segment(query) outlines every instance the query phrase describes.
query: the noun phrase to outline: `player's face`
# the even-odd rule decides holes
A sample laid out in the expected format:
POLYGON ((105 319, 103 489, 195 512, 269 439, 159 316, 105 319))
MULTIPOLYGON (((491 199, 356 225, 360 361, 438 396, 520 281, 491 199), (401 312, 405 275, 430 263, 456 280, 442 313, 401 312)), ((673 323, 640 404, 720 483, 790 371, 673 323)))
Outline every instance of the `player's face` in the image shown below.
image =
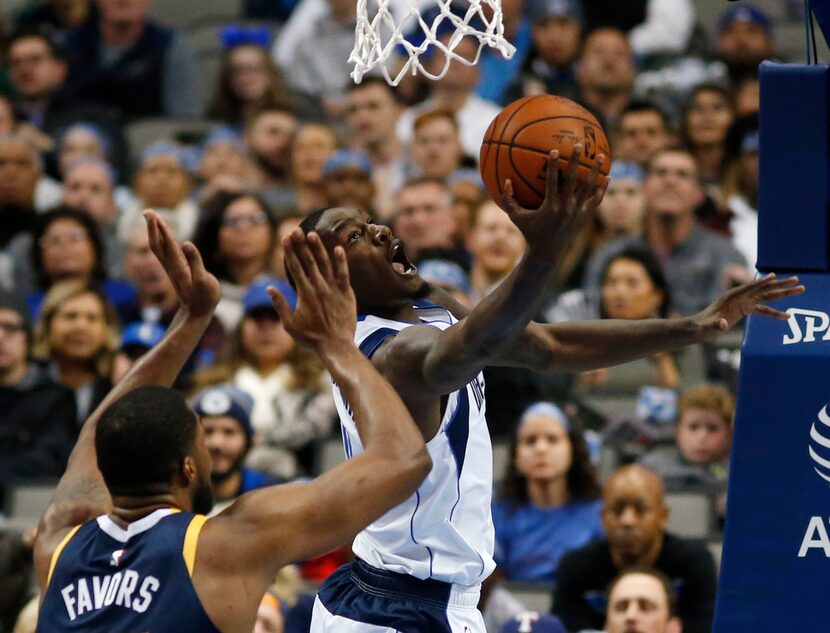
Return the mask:
POLYGON ((731 431, 728 423, 714 410, 697 407, 691 407, 684 411, 677 428, 677 443, 683 456, 691 463, 704 465, 722 460, 728 455, 731 444, 731 431))
POLYGON ((687 214, 692 214, 695 208, 703 199, 703 190, 699 182, 697 168, 694 158, 685 152, 671 152, 667 151, 660 154, 652 160, 645 179, 643 188, 646 210, 661 214, 677 216, 687 214))
POLYGON ((215 481, 221 481, 233 472, 240 468, 246 454, 248 445, 247 438, 241 426, 237 420, 228 416, 202 416, 202 423, 204 430, 204 442, 210 457, 210 466, 211 478, 215 481))
POLYGON ((602 523, 613 549, 621 554, 627 562, 636 563, 649 554, 665 528, 668 517, 668 512, 657 484, 637 471, 632 471, 613 478, 606 486, 603 496, 602 523))
POLYGON ((632 179, 617 179, 610 182, 602 201, 598 209, 599 217, 605 229, 613 233, 631 234, 637 231, 641 224, 644 208, 644 201, 642 187, 640 183, 632 179))
POLYGON ((605 630, 609 633, 673 633, 678 631, 678 621, 669 615, 668 602, 664 587, 657 579, 646 574, 631 573, 617 582, 609 598, 605 630))
POLYGON ((426 182, 415 186, 403 187, 397 197, 398 211, 395 221, 395 232, 404 240, 411 256, 423 248, 442 247, 451 247, 456 230, 455 217, 452 208, 449 193, 444 187, 437 183, 426 182))
POLYGON ((381 85, 373 84, 368 84, 364 87, 358 87, 351 91, 348 97, 347 121, 353 132, 357 141, 365 147, 380 144, 389 139, 394 138, 396 123, 400 114, 400 110, 390 90, 381 85))
POLYGON ((100 226, 114 218, 117 212, 116 206, 113 198, 113 186, 102 166, 90 163, 79 165, 71 169, 65 180, 63 198, 63 202, 68 205, 84 211, 90 215, 100 226))
POLYGON ((644 110, 627 113, 620 121, 616 152, 616 157, 645 165, 656 151, 666 146, 670 138, 662 119, 659 113, 652 110, 644 110))
POLYGON ((23 320, 18 312, 8 309, 0 309, 0 379, 9 374, 16 372, 26 361, 27 343, 23 320))
POLYGON ((655 316, 664 299, 664 293, 657 288, 643 265, 639 262, 621 258, 613 261, 609 266, 601 287, 602 301, 606 312, 610 318, 632 320, 649 318, 655 316))
POLYGON ((425 284, 405 255, 402 241, 394 238, 389 228, 375 223, 365 211, 348 208, 334 208, 325 212, 318 225, 318 231, 330 252, 337 244, 345 248, 350 274, 351 284, 354 290, 359 310, 366 312, 376 309, 385 309, 398 305, 405 305, 424 291, 425 284))
POLYGON ((473 257, 475 267, 479 267, 492 277, 499 277, 507 275, 515 266, 525 249, 525 239, 521 232, 510 219, 506 212, 493 202, 487 202, 479 210, 470 236, 469 247, 473 257))
POLYGON ((571 443, 566 430, 561 421, 542 415, 535 415, 527 418, 521 425, 517 433, 516 468, 528 481, 541 482, 550 482, 565 478, 572 464, 573 455, 571 443))

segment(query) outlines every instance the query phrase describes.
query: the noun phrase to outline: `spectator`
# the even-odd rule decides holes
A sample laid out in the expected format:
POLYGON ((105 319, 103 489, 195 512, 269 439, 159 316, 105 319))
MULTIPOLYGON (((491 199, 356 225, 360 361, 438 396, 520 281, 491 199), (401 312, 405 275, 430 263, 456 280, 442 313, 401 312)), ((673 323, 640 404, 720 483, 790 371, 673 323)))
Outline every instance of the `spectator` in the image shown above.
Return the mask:
POLYGON ((421 252, 430 249, 446 249, 455 251, 451 259, 469 268, 469 254, 454 242, 456 231, 456 221, 448 188, 442 181, 431 179, 418 179, 406 183, 397 193, 397 212, 394 219, 394 232, 405 244, 407 257, 412 261, 418 261, 421 252))
POLYGON ((10 527, 2 526, 0 530, 0 631, 17 633, 18 629, 15 624, 18 618, 18 614, 27 608, 28 603, 37 600, 32 598, 32 587, 34 582, 35 572, 33 561, 31 539, 27 533, 22 533, 10 527))
POLYGON ((647 101, 632 101, 621 113, 617 123, 613 166, 620 160, 631 161, 644 168, 655 152, 668 146, 672 140, 671 124, 665 112, 655 104, 647 101))
POLYGON ((95 19, 96 9, 90 0, 48 0, 31 8, 18 17, 16 21, 18 28, 34 28, 46 26, 54 31, 57 38, 64 40, 68 32, 79 27, 91 19, 95 19))
POLYGON ((394 212, 394 193, 404 181, 404 168, 403 147, 396 133, 396 126, 401 110, 395 90, 383 79, 378 77, 365 77, 361 83, 351 85, 348 92, 346 119, 354 148, 362 150, 368 155, 372 165, 372 175, 376 193, 373 206, 377 211, 379 220, 388 220, 394 212))
POLYGON ((291 151, 291 166, 292 180, 297 191, 297 210, 301 213, 305 214, 326 205, 326 199, 322 187, 323 169, 327 161, 337 150, 338 142, 334 129, 322 124, 306 124, 299 128, 292 142, 291 151))
POLYGON ((60 103, 58 93, 66 78, 67 66, 57 46, 51 38, 43 32, 36 30, 23 31, 16 34, 11 40, 8 47, 8 57, 11 81, 17 96, 15 107, 25 116, 27 121, 41 129, 46 128, 47 117, 50 111, 65 105, 60 103))
MULTIPOLYGON (((99 286, 109 302, 121 313, 135 300, 135 290, 130 284, 109 278, 105 263, 104 245, 94 220, 87 213, 68 207, 58 207, 39 218, 39 224, 31 241, 30 259, 36 288, 28 297, 28 303, 32 314, 38 316, 45 295, 54 284, 68 280, 74 280, 99 286)), ((20 278, 26 277, 28 272, 21 266, 19 273, 20 278)))
POLYGON ((576 77, 580 90, 580 103, 599 116, 601 123, 607 126, 615 125, 620 114, 624 111, 631 101, 636 71, 632 52, 624 33, 618 29, 605 27, 590 32, 586 36, 577 67, 576 77))
POLYGON ((730 134, 736 138, 737 150, 733 150, 734 155, 727 163, 723 187, 723 195, 728 209, 731 213, 730 224, 733 245, 737 248, 747 261, 749 270, 754 270, 756 266, 758 231, 758 216, 757 212, 758 200, 759 165, 759 141, 757 115, 737 120, 730 134))
POLYGON ((695 219, 695 209, 704 198, 694 158, 684 149, 666 148, 653 156, 646 173, 643 189, 645 201, 645 218, 643 234, 615 240, 600 249, 590 260, 586 274, 585 286, 590 291, 598 291, 602 272, 611 256, 630 246, 647 248, 661 259, 672 297, 673 309, 683 315, 693 314, 704 308, 722 293, 728 275, 745 273, 745 262, 740 254, 727 239, 700 226, 695 219))
POLYGON ((93 123, 81 122, 72 125, 61 131, 57 139, 58 169, 59 174, 62 180, 70 166, 78 160, 88 158, 108 161, 112 148, 109 140, 100 128, 93 123))
POLYGON ((716 588, 716 568, 711 555, 703 543, 675 536, 665 531, 669 512, 664 500, 662 484, 658 476, 647 469, 637 465, 620 468, 610 479, 603 490, 602 520, 607 537, 570 552, 561 561, 553 600, 554 610, 570 631, 602 628, 606 618, 606 591, 613 579, 624 569, 637 565, 652 566, 667 576, 672 584, 680 587, 677 612, 685 633, 707 633, 711 630, 716 588))
POLYGON ((36 190, 41 174, 41 164, 39 154, 23 137, 14 134, 0 137, 0 230, 0 248, 6 248, 16 235, 33 231, 36 216, 36 190))
POLYGON ((276 286, 292 303, 296 301, 292 288, 285 282, 272 279, 253 284, 245 295, 243 318, 223 347, 216 365, 197 376, 197 385, 229 382, 250 394, 254 400, 251 421, 254 432, 254 445, 246 461, 248 466, 284 479, 291 479, 311 472, 313 440, 325 437, 330 433, 335 412, 329 380, 319 364, 305 349, 295 344, 282 325, 266 291, 269 285, 276 286))
POLYGON ((775 56, 775 47, 771 20, 762 10, 752 5, 743 3, 731 7, 724 12, 719 20, 716 46, 718 58, 726 64, 731 79, 734 85, 746 77, 757 77, 759 63, 775 56))
POLYGON ((441 110, 421 112, 413 123, 414 136, 410 146, 409 155, 417 176, 445 181, 452 175, 461 169, 464 155, 459 136, 459 127, 452 112, 441 110))
POLYGON ((532 94, 552 94, 576 100, 579 93, 575 75, 575 63, 581 46, 583 18, 581 3, 577 0, 541 0, 528 3, 528 8, 532 22, 532 48, 519 73, 513 80, 507 91, 509 101, 532 94))
POLYGON ((697 87, 691 94, 684 110, 681 126, 681 135, 684 143, 695 158, 701 181, 712 191, 717 192, 722 178, 725 157, 727 132, 735 117, 734 111, 728 92, 717 85, 708 84, 697 87))
POLYGON ((270 264, 269 269, 275 278, 280 280, 287 281, 284 258, 284 250, 282 242, 292 231, 300 225, 305 216, 301 214, 295 213, 282 216, 279 220, 275 233, 274 245, 270 259, 270 264))
POLYGON ((507 89, 517 77, 531 49, 532 37, 531 23, 526 14, 529 7, 534 4, 534 0, 501 0, 503 35, 516 49, 512 57, 508 60, 495 48, 487 46, 482 49, 478 62, 480 77, 476 92, 482 98, 493 103, 506 104, 513 100, 506 98, 507 89))
POLYGON ((456 221, 456 239, 465 244, 470 235, 473 219, 477 209, 490 198, 485 189, 478 170, 466 169, 455 173, 446 180, 449 187, 456 221))
POLYGON ((263 596, 257 612, 255 627, 253 633, 284 633, 285 620, 283 614, 282 606, 280 601, 272 592, 266 592, 263 596))
POLYGON ((199 219, 199 207, 189 197, 193 184, 184 163, 184 157, 181 147, 174 143, 166 141, 157 141, 146 148, 142 154, 139 168, 134 178, 134 188, 137 199, 133 206, 125 211, 119 223, 119 236, 122 241, 126 240, 125 232, 129 226, 141 218, 141 214, 147 207, 162 212, 164 216, 175 224, 178 235, 183 240, 192 239, 199 219))
POLYGON ((214 196, 221 192, 232 193, 239 193, 243 191, 254 191, 260 189, 260 179, 256 167, 247 152, 240 135, 230 127, 217 127, 210 132, 197 150, 191 150, 196 178, 201 186, 196 196, 201 205, 209 205, 214 196))
POLYGON ((504 492, 493 507, 493 517, 496 533, 496 562, 506 579, 548 583, 555 582, 558 564, 565 553, 604 535, 600 522, 600 490, 585 440, 558 407, 546 402, 538 402, 527 408, 517 424, 511 445, 511 458, 505 479, 504 492))
POLYGON ((685 51, 695 23, 695 10, 692 0, 628 0, 621 2, 614 0, 583 0, 586 11, 587 25, 589 29, 606 26, 612 26, 628 34, 632 50, 639 56, 661 53, 681 53, 685 51))
POLYGON ((605 633, 629 633, 633 631, 644 633, 680 633, 683 629, 681 621, 677 616, 677 597, 669 579, 658 570, 648 567, 637 566, 623 571, 611 584, 608 589, 608 604, 605 625, 605 633))
POLYGON ((77 99, 117 109, 128 119, 156 116, 186 117, 198 115, 200 111, 196 81, 198 76, 195 55, 181 35, 172 29, 158 25, 147 18, 150 0, 98 0, 99 16, 97 21, 91 21, 70 33, 67 39, 69 70, 66 89, 77 99))
POLYGON ((372 176, 372 165, 367 155, 361 151, 345 149, 337 151, 329 157, 324 165, 322 173, 322 189, 325 199, 325 206, 344 206, 357 208, 372 212, 375 192, 372 176))
POLYGON ((271 40, 270 29, 265 26, 247 27, 235 25, 222 27, 220 37, 223 50, 222 65, 215 99, 209 111, 209 116, 234 125, 241 125, 259 110, 289 107, 289 101, 286 97, 281 75, 268 54, 271 40))
POLYGON ((17 116, 10 98, 0 93, 0 137, 11 134, 15 129, 18 123, 17 116))
POLYGON ((248 285, 264 276, 267 270, 275 233, 275 222, 263 200, 252 194, 243 193, 239 194, 224 194, 217 196, 210 207, 206 208, 194 241, 201 252, 205 254, 205 266, 221 281, 222 297, 215 313, 227 332, 234 329, 242 315, 242 301, 248 285))
POLYGON ((117 318, 113 308, 100 291, 80 281, 70 280, 54 284, 44 298, 41 315, 36 327, 33 351, 37 358, 49 363, 52 375, 61 383, 74 391, 79 426, 100 403, 111 388, 112 363, 113 355, 118 345, 117 318))
POLYGON ((675 439, 677 445, 665 448, 656 448, 640 460, 642 465, 655 471, 667 486, 704 486, 716 493, 723 493, 728 478, 729 460, 732 438, 732 426, 736 400, 726 388, 713 385, 702 385, 685 390, 680 399, 675 439))
POLYGON ((739 81, 737 85, 734 89, 734 103, 736 115, 739 117, 753 115, 758 115, 760 108, 760 82, 758 77, 748 76, 739 81))
POLYGON ((250 419, 254 401, 248 393, 230 385, 218 385, 201 391, 194 398, 191 406, 200 419, 204 429, 205 443, 211 457, 211 479, 215 503, 210 516, 215 516, 242 494, 260 488, 277 483, 275 479, 250 469, 243 465, 253 440, 253 430, 250 419))
POLYGON ((161 341, 165 333, 165 328, 157 323, 153 322, 135 322, 127 325, 123 330, 119 349, 114 355, 111 381, 113 385, 117 384, 129 371, 140 358, 161 341))
POLYGON ((418 263, 418 273, 421 278, 432 286, 447 292, 453 299, 469 309, 473 307, 473 303, 470 294, 472 290, 466 272, 457 264, 449 260, 436 258, 423 260, 418 263))
POLYGON ((597 230, 593 238, 592 246, 594 251, 609 241, 636 234, 641 233, 644 210, 644 202, 642 189, 644 174, 642 169, 637 164, 615 159, 611 167, 610 182, 597 212, 597 230))
MULTIPOLYGON (((142 217, 130 227, 126 244, 123 266, 127 277, 135 286, 137 290, 136 302, 126 311, 121 322, 128 323, 137 322, 159 324, 166 329, 172 323, 179 306, 174 287, 159 261, 150 249, 147 227, 142 217)), ((225 332, 219 320, 214 316, 194 352, 180 373, 178 385, 187 385, 193 373, 213 363, 225 337, 225 332)))
POLYGON ((476 211, 468 241, 468 247, 472 257, 472 263, 470 275, 472 290, 472 299, 476 303, 484 298, 510 274, 524 253, 526 245, 522 234, 506 213, 494 201, 486 200, 476 211))
POLYGON ((260 192, 274 209, 290 205, 295 203, 295 194, 289 183, 290 167, 290 146, 298 125, 297 118, 290 110, 275 108, 260 110, 247 121, 244 134, 244 142, 254 161, 259 172, 260 192))
MULTIPOLYGON (((445 76, 440 81, 432 83, 430 97, 422 103, 407 109, 400 118, 397 125, 397 133, 402 142, 406 144, 411 143, 413 136, 413 124, 418 115, 425 111, 438 109, 447 110, 455 115, 459 127, 462 146, 465 154, 477 157, 486 131, 492 120, 498 115, 500 110, 497 105, 476 95, 475 90, 480 78, 480 69, 474 65, 469 65, 456 61, 451 61, 445 76)), ((458 43, 454 52, 468 61, 475 58, 478 45, 471 37, 464 37, 458 43)), ((435 48, 424 64, 430 73, 437 74, 442 71, 445 63, 445 56, 435 48)), ((439 35, 439 41, 446 46, 450 40, 452 31, 439 35)))
POLYGON ((55 383, 47 371, 30 360, 31 324, 26 306, 12 295, 0 291, 0 406, 4 414, 0 417, 0 494, 4 485, 14 479, 37 478, 58 478, 63 471, 75 433, 75 399, 70 390, 55 383))

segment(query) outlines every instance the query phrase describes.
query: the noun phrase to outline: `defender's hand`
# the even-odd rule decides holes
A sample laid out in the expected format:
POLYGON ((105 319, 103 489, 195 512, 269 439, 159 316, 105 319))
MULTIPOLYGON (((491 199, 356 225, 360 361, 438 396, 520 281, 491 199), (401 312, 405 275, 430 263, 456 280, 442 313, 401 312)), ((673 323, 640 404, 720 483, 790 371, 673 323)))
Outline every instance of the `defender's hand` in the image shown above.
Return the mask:
POLYGON ((597 179, 600 168, 605 162, 606 156, 599 153, 586 183, 578 181, 578 168, 583 149, 582 144, 575 144, 566 170, 559 168, 559 150, 550 151, 548 160, 545 198, 541 206, 534 210, 522 208, 513 197, 513 188, 510 179, 505 182, 500 204, 527 240, 529 252, 535 259, 554 266, 572 239, 591 217, 603 198, 607 185, 597 186, 597 179))
POLYGON ((313 232, 305 236, 299 227, 283 240, 287 269, 293 278, 297 293, 297 308, 292 312, 285 298, 274 287, 268 287, 269 294, 286 330, 298 341, 324 356, 328 353, 354 346, 354 335, 357 321, 355 296, 350 285, 348 268, 345 252, 341 246, 335 247, 332 259, 328 254, 318 234, 313 232))
POLYGON ((175 290, 180 303, 190 316, 199 317, 212 315, 221 295, 218 279, 205 269, 200 253, 193 243, 189 242, 179 245, 169 226, 155 211, 148 210, 143 213, 148 226, 148 234, 151 249, 161 263, 175 290))
POLYGON ((730 329, 742 319, 751 314, 759 314, 786 321, 790 316, 785 312, 773 308, 764 304, 801 294, 805 291, 805 287, 799 284, 798 278, 794 276, 779 280, 773 273, 754 281, 733 289, 723 294, 713 303, 693 318, 703 328, 704 338, 710 339, 730 329))

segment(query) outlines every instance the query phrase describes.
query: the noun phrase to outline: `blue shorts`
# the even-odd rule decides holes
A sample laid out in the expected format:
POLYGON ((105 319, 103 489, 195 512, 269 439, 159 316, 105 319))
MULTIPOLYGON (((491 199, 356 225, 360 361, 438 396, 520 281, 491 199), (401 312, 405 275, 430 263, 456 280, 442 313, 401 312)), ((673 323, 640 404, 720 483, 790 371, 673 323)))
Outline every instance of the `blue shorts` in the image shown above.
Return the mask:
POLYGON ((485 633, 483 619, 477 608, 480 592, 480 587, 463 587, 434 580, 422 580, 409 576, 375 568, 359 559, 340 568, 325 581, 319 592, 315 603, 310 633, 485 633))

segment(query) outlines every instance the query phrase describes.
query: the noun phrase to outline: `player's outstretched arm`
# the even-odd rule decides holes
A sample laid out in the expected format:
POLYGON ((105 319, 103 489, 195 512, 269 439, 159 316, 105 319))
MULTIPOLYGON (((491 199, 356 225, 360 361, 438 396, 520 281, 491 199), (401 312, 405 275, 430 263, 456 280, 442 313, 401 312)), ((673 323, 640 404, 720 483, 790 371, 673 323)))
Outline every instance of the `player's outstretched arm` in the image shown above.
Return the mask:
POLYGON ((410 404, 419 399, 429 399, 462 387, 472 380, 483 367, 509 354, 539 308, 544 289, 569 242, 590 217, 602 198, 605 188, 595 184, 605 156, 599 155, 586 184, 579 181, 577 172, 583 147, 578 143, 574 148, 566 170, 559 170, 559 152, 554 150, 549 156, 545 199, 538 209, 522 209, 513 198, 511 181, 506 182, 501 205, 525 236, 528 248, 519 265, 501 285, 483 300, 458 323, 441 332, 431 328, 409 328, 398 334, 376 353, 374 361, 410 404))
POLYGON ((199 252, 191 242, 179 246, 168 225, 156 214, 148 210, 145 215, 147 222, 151 248, 163 265, 175 288, 181 305, 176 317, 161 342, 146 354, 112 390, 85 422, 50 505, 39 523, 36 551, 40 580, 45 585, 45 576, 41 564, 45 558, 47 571, 51 550, 67 529, 94 517, 111 511, 111 499, 97 465, 95 450, 95 431, 97 423, 104 410, 117 400, 138 387, 149 385, 171 386, 208 326, 219 298, 219 285, 215 277, 206 271, 199 252))
POLYGON ((308 483, 274 486, 244 495, 220 515, 205 524, 197 552, 223 552, 222 556, 197 554, 194 581, 200 586, 201 578, 223 578, 222 583, 259 580, 263 591, 277 570, 286 563, 307 558, 349 542, 360 530, 414 493, 432 466, 423 440, 409 412, 395 391, 355 346, 356 305, 349 279, 344 249, 336 247, 332 262, 316 232, 304 237, 299 231, 286 239, 286 264, 296 284, 298 303, 294 313, 277 290, 270 289, 275 306, 287 331, 296 339, 318 353, 352 409, 365 452, 308 483))

